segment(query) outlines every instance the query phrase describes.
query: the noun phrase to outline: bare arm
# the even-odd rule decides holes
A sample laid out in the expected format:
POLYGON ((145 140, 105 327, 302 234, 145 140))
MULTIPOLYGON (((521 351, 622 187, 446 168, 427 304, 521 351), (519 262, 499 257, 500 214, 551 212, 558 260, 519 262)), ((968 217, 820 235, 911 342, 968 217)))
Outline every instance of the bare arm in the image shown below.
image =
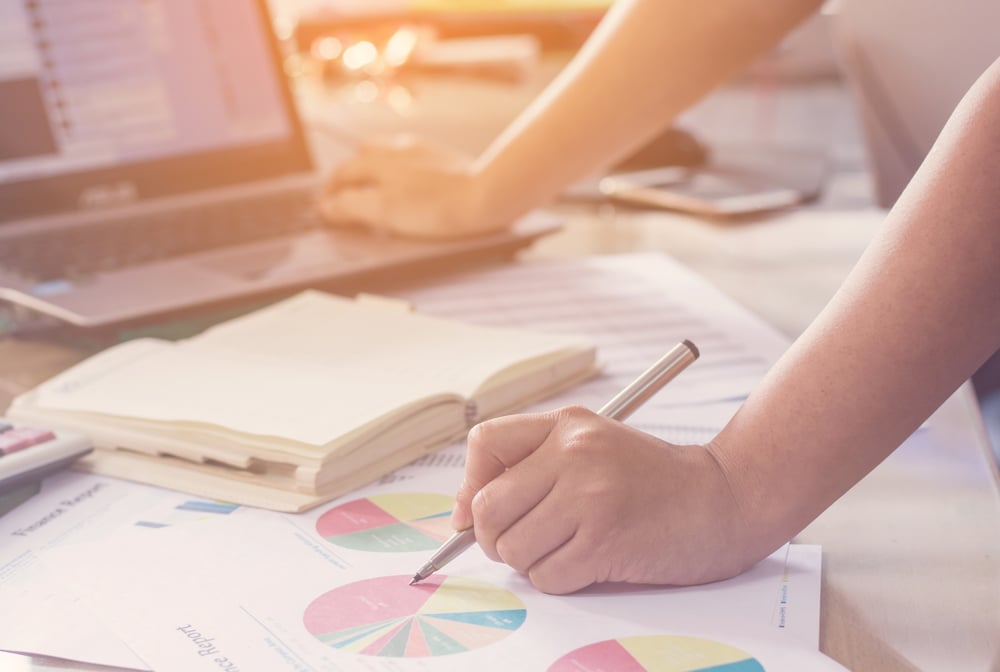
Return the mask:
POLYGON ((1000 60, 985 73, 959 106, 923 165, 890 214, 882 230, 831 303, 789 351, 711 447, 727 473, 749 520, 757 520, 770 535, 765 546, 775 546, 791 537, 883 459, 932 412, 1000 346, 1000 94, 1000 60))
POLYGON ((357 221, 400 234, 428 237, 447 237, 500 229, 522 214, 549 201, 576 180, 593 173, 628 153, 671 122, 672 118, 779 40, 793 26, 818 8, 822 0, 717 0, 708 4, 686 0, 618 0, 575 58, 531 105, 475 160, 424 144, 373 143, 334 173, 321 210, 333 223, 357 221))
POLYGON ((478 425, 470 435, 465 479, 459 491, 452 523, 460 529, 474 523, 477 541, 487 554, 525 572, 542 591, 565 593, 599 581, 687 584, 727 578, 745 569, 789 539, 879 463, 1000 346, 1000 92, 1000 60, 967 95, 881 231, 831 303, 782 358, 719 436, 708 446, 674 446, 579 408, 502 418, 478 425))

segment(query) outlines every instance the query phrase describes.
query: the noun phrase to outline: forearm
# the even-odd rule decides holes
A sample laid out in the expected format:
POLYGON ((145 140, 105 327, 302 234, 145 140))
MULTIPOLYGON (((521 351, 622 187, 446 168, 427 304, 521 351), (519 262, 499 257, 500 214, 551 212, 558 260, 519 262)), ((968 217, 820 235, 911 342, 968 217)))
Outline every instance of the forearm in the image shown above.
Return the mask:
POLYGON ((884 227, 832 302, 782 359, 712 446, 715 455, 726 471, 756 538, 765 547, 779 544, 796 533, 889 454, 1000 346, 1000 150, 1000 63, 987 73, 963 102, 922 167, 889 216, 884 227))
POLYGON ((821 5, 821 0, 726 0, 707 4, 682 0, 618 0, 575 59, 537 99, 492 144, 477 161, 475 170, 484 189, 485 208, 511 219, 525 210, 551 199, 571 183, 593 173, 629 153, 669 123, 671 119, 763 51, 775 44, 790 28, 821 5))

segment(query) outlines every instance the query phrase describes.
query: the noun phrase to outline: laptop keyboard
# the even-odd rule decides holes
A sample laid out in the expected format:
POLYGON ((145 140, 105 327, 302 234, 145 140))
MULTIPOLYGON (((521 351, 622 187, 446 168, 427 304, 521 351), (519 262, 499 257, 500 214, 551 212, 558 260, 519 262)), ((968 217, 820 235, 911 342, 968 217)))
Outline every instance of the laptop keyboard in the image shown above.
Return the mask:
POLYGON ((80 280, 98 273, 234 244, 276 237, 316 227, 319 223, 310 195, 303 191, 253 200, 242 200, 144 216, 140 219, 125 219, 107 223, 4 241, 0 249, 0 266, 13 271, 30 281, 41 282, 60 279, 80 280))

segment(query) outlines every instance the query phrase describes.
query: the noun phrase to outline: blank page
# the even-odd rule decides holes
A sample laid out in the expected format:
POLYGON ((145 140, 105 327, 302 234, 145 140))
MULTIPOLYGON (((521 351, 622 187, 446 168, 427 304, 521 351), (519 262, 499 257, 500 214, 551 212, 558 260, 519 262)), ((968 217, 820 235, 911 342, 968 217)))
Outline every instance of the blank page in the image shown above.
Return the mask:
POLYGON ((146 340, 122 344, 53 379, 40 387, 34 401, 40 407, 167 421, 212 424, 245 433, 281 437, 313 445, 324 445, 393 411, 443 394, 466 398, 489 376, 519 361, 589 347, 580 337, 468 325, 457 321, 429 317, 310 291, 215 327, 198 336, 175 343, 146 340))

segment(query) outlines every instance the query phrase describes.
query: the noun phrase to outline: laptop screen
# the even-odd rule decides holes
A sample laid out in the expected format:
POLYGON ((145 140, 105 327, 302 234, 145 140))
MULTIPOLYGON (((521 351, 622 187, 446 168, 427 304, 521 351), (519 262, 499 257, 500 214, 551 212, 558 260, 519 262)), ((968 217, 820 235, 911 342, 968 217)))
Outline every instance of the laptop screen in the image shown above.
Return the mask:
POLYGON ((0 221, 82 209, 308 171, 310 163, 262 0, 76 0, 7 0, 0 4, 0 170, 0 221))

